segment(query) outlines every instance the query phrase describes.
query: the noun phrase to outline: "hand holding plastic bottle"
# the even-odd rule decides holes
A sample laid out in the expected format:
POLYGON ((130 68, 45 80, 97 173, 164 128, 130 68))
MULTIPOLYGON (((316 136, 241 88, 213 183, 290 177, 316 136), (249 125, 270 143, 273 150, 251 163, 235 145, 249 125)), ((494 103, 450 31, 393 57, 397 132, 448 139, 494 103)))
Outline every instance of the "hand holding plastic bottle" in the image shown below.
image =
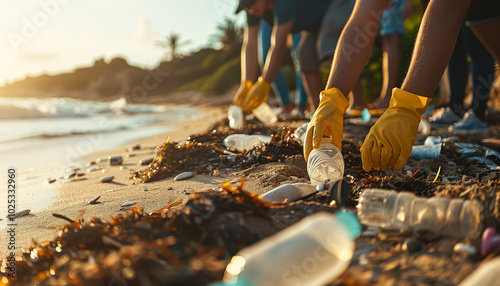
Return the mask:
POLYGON ((415 140, 421 116, 425 111, 431 99, 413 94, 394 87, 392 97, 388 108, 372 127, 366 137, 361 149, 363 169, 368 172, 372 169, 381 169, 392 168, 399 169, 403 168, 412 151, 412 146, 415 140))
POLYGON ((271 87, 272 86, 261 77, 259 77, 258 81, 252 86, 244 98, 241 106, 242 106, 243 110, 247 111, 251 111, 259 106, 267 100, 271 87))
POLYGON ((239 88, 235 94, 233 100, 233 104, 237 106, 241 107, 243 103, 243 101, 245 97, 248 93, 253 84, 252 81, 248 80, 242 80, 239 88))
POLYGON ((332 142, 340 151, 342 147, 343 131, 343 116, 349 105, 349 103, 341 91, 336 88, 332 88, 327 90, 322 91, 320 95, 320 102, 319 106, 315 112, 313 117, 310 122, 305 139, 304 148, 304 156, 307 161, 310 153, 314 148, 318 148, 322 140, 324 135, 330 136, 332 142))

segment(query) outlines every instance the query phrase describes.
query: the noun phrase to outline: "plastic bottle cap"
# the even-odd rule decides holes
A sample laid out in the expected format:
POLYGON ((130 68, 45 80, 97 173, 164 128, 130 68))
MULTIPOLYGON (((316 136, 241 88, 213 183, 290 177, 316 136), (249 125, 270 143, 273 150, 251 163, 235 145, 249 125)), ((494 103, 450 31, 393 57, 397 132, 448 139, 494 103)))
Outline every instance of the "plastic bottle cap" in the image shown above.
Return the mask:
POLYGON ((360 236, 361 232, 361 225, 358 220, 356 216, 352 212, 340 210, 336 212, 336 219, 343 224, 346 228, 351 238, 354 239, 360 236))

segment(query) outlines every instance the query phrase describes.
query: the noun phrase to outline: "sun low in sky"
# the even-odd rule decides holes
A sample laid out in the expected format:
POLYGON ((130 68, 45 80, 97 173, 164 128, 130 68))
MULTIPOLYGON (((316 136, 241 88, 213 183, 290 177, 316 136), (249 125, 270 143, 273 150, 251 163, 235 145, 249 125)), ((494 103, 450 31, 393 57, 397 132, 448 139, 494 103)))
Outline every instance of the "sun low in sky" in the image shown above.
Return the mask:
MULTIPOLYGON (((130 64, 146 68, 154 67, 165 55, 165 50, 154 43, 165 39, 167 35, 178 33, 181 41, 189 41, 188 45, 181 47, 181 52, 191 51, 210 45, 210 36, 216 33, 217 23, 223 22, 225 17, 235 18, 234 11, 238 0, 64 0, 0 0, 0 86, 30 76, 35 76, 45 73, 52 74, 72 70, 77 67, 90 65, 98 58, 110 59, 117 56, 124 57, 130 64)), ((238 23, 244 23, 244 15, 239 14, 238 23)))

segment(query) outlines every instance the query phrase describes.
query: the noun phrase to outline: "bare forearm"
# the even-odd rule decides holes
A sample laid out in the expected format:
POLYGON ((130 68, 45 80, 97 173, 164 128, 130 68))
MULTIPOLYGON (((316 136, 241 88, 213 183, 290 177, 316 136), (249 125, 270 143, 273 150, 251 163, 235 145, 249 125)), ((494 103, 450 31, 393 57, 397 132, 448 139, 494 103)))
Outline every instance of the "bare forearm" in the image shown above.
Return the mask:
POLYGON ((358 0, 354 8, 353 12, 340 37, 332 65, 326 89, 336 87, 345 95, 349 94, 360 75, 370 54, 374 39, 377 34, 379 22, 384 9, 387 6, 388 0, 358 0))
POLYGON ((402 86, 403 90, 426 97, 432 97, 451 57, 458 35, 460 28, 471 0, 441 0, 439 1, 431 1, 422 20, 422 23, 417 37, 415 47, 407 76, 402 86))
POLYGON ((275 43, 271 48, 268 54, 262 76, 265 81, 269 83, 274 81, 281 67, 285 53, 286 49, 286 42, 282 43, 275 43))
POLYGON ((258 62, 258 55, 257 38, 254 34, 255 31, 251 31, 245 30, 245 37, 241 53, 241 76, 242 80, 248 80, 253 82, 256 80, 256 76, 258 72, 259 67, 258 62))

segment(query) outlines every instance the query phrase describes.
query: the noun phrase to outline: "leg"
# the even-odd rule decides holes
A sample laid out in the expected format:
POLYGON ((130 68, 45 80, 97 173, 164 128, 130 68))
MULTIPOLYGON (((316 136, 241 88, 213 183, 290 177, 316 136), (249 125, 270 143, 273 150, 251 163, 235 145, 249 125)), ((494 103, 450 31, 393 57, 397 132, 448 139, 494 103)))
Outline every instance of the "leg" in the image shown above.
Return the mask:
POLYGON ((388 107, 392 92, 392 90, 396 85, 397 77, 399 66, 400 59, 398 43, 399 39, 399 35, 397 33, 395 34, 387 35, 382 37, 383 61, 383 83, 380 95, 378 99, 376 99, 370 107, 373 108, 384 108, 388 107))
POLYGON ((488 24, 479 25, 471 27, 474 32, 484 45, 490 52, 493 55, 497 62, 500 62, 500 39, 499 35, 500 27, 500 20, 495 22, 487 23, 488 24))
POLYGON ((485 114, 492 84, 495 78, 495 62, 492 56, 489 52, 469 28, 464 27, 465 45, 471 58, 472 66, 473 90, 473 96, 472 109, 476 115, 481 121, 485 122, 485 114))
POLYGON ((448 68, 448 75, 450 87, 450 101, 448 106, 457 116, 462 117, 464 112, 464 105, 465 93, 468 80, 469 76, 469 64, 467 59, 468 55, 465 48, 464 29, 462 28, 459 33, 456 44, 449 63, 448 68))
POLYGON ((458 1, 452 0, 442 0, 440 1, 431 1, 424 15, 420 29, 417 38, 411 62, 407 76, 402 86, 403 90, 426 97, 431 97, 435 90, 452 54, 460 28, 471 0, 458 1))
POLYGON ((316 46, 318 35, 315 33, 307 32, 303 32, 300 42, 297 48, 297 55, 302 73, 302 79, 304 86, 309 98, 310 107, 315 109, 319 104, 319 93, 323 90, 322 87, 321 76, 319 70, 320 66, 320 62, 316 46))

